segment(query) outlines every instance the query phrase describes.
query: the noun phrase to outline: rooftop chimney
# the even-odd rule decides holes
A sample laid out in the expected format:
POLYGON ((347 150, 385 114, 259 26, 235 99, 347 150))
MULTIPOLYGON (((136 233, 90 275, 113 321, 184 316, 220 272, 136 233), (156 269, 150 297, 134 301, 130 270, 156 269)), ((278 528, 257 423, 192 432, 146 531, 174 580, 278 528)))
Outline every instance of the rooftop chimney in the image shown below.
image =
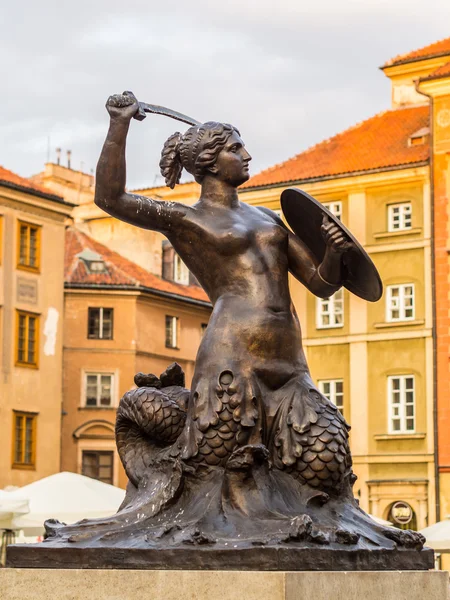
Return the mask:
POLYGON ((61 148, 59 147, 57 148, 56 149, 56 161, 57 165, 60 165, 61 153, 61 148))
POLYGON ((67 150, 67 168, 70 169, 71 169, 71 150, 67 150))

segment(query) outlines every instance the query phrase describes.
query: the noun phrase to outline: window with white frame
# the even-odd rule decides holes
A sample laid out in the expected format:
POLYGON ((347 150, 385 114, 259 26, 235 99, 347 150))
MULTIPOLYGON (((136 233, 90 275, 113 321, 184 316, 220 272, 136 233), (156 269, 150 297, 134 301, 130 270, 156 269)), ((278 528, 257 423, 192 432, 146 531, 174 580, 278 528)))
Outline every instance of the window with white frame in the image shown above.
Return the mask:
POLYGON ((327 298, 317 298, 316 314, 317 328, 327 328, 342 327, 344 322, 343 290, 339 289, 334 295, 327 298))
POLYGON ((412 205, 409 201, 405 203, 393 204, 388 206, 388 231, 391 232, 405 230, 412 228, 412 205))
POLYGON ((340 201, 334 201, 336 202, 323 203, 324 207, 328 209, 334 216, 340 220, 342 220, 342 202, 340 201))
POLYGON ((166 315, 165 324, 165 332, 166 336, 165 343, 166 347, 171 348, 178 348, 178 318, 173 316, 166 315))
POLYGON ((85 405, 88 407, 110 407, 114 405, 114 374, 102 373, 85 373, 85 405))
POLYGON ((174 281, 183 285, 189 285, 189 270, 178 254, 174 253, 174 259, 173 267, 174 281))
POLYGON ((415 402, 414 379, 414 375, 405 375, 401 376, 388 376, 389 419, 389 433, 410 433, 415 431, 415 402))
POLYGON ((318 383, 320 392, 337 407, 343 415, 344 409, 344 404, 343 379, 335 379, 333 380, 319 380, 318 383))
POLYGON ((386 321, 391 322, 413 320, 415 316, 414 287, 414 284, 404 284, 400 285, 387 286, 386 299, 386 321))

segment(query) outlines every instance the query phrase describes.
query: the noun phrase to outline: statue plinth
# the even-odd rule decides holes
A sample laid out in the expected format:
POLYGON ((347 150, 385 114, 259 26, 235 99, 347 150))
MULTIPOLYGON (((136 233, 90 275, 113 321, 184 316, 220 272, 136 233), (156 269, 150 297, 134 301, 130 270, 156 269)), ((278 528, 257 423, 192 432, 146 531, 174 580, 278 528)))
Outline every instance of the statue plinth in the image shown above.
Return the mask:
POLYGON ((186 599, 209 600, 216 598, 223 600, 235 600, 240 597, 249 600, 302 600, 309 597, 318 600, 344 599, 349 600, 425 600, 448 600, 449 573, 441 571, 419 572, 415 571, 401 572, 314 572, 210 571, 138 570, 85 570, 1 569, 0 574, 0 588, 2 592, 2 600, 46 600, 50 597, 54 600, 137 600, 182 600, 186 599))
POLYGON ((55 569, 123 569, 164 570, 169 569, 225 571, 229 570, 270 571, 357 571, 405 570, 426 571, 434 567, 434 551, 427 548, 420 551, 405 548, 399 549, 347 549, 335 546, 321 547, 310 545, 299 547, 284 545, 266 547, 258 546, 246 548, 184 547, 157 549, 142 548, 96 547, 61 545, 53 547, 45 544, 10 545, 7 552, 7 567, 55 569))

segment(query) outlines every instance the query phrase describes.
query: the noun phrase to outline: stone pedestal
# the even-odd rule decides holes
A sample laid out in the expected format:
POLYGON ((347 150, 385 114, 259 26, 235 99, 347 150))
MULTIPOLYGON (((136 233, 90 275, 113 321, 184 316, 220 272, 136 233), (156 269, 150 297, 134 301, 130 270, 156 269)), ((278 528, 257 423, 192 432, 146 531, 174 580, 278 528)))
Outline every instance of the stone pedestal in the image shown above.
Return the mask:
POLYGON ((212 571, 158 570, 133 570, 21 569, 7 568, 0 570, 0 599, 5 600, 217 600, 342 600, 449 600, 449 573, 440 571, 304 572, 212 571))

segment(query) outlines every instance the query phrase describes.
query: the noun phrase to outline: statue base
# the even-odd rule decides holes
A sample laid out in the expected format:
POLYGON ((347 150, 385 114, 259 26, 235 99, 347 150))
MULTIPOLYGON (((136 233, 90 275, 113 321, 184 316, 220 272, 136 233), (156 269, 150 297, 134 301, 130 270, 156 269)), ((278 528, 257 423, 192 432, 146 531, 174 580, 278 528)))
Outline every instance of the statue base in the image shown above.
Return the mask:
POLYGON ((79 543, 75 545, 65 544, 54 546, 45 542, 38 544, 10 545, 7 549, 7 567, 51 569, 128 569, 132 570, 181 569, 197 570, 300 571, 373 571, 406 570, 423 571, 434 568, 434 551, 428 548, 420 550, 404 548, 387 549, 337 548, 333 545, 320 547, 310 544, 297 547, 288 545, 241 547, 225 547, 191 546, 168 548, 126 548, 101 546, 91 547, 79 543))
POLYGON ((246 598, 244 600, 303 600, 308 597, 317 600, 343 599, 348 600, 421 600, 448 600, 449 573, 444 571, 374 572, 308 572, 224 571, 160 570, 111 570, 17 569, 0 569, 0 586, 2 600, 78 600, 176 600, 192 599, 201 600, 246 598))

